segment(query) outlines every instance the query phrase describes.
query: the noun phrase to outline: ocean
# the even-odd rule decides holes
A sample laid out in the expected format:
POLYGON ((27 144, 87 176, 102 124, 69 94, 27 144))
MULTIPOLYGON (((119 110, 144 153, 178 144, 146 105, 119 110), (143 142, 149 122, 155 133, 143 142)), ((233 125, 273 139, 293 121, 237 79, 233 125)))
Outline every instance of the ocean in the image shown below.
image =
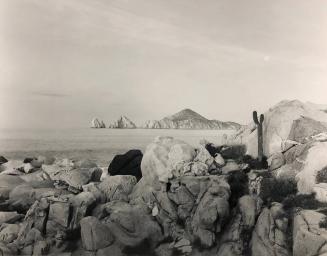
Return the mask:
POLYGON ((230 130, 183 130, 161 129, 105 129, 75 128, 73 129, 26 130, 0 130, 0 154, 11 160, 22 160, 27 157, 36 157, 40 155, 46 155, 53 156, 59 159, 69 158, 77 160, 88 159, 95 161, 98 165, 103 167, 107 166, 115 155, 124 153, 131 149, 139 149, 144 152, 147 145, 153 141, 156 136, 171 136, 175 138, 180 139, 194 146, 198 145, 200 140, 204 139, 217 144, 223 144, 225 135, 229 136, 236 131, 230 130))

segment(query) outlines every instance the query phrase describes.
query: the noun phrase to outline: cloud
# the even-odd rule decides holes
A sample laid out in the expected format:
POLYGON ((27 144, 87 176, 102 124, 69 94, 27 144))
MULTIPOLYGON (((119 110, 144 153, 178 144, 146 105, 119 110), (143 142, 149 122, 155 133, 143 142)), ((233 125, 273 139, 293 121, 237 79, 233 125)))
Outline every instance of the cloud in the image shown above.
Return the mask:
POLYGON ((69 97, 72 95, 59 93, 45 92, 32 92, 32 95, 40 96, 45 97, 51 97, 58 98, 69 97))

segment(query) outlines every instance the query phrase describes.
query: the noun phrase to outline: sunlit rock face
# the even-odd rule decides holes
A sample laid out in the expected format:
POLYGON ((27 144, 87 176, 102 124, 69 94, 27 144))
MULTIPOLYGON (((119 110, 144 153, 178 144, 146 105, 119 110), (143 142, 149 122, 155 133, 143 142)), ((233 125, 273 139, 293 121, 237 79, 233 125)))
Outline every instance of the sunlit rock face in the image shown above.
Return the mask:
POLYGON ((105 123, 101 120, 101 122, 98 118, 94 118, 91 122, 91 128, 106 128, 106 127, 105 123))
MULTIPOLYGON (((327 113, 315 107, 311 104, 304 103, 297 100, 291 101, 282 101, 268 110, 268 111, 264 113, 263 134, 264 148, 264 154, 268 157, 275 153, 285 151, 290 142, 292 144, 302 143, 306 141, 308 137, 327 131, 327 125, 323 122, 327 122, 327 113)), ((236 135, 235 142, 241 143, 247 145, 247 154, 257 158, 257 134, 255 124, 251 123, 236 135)))
POLYGON ((156 129, 219 129, 225 130, 228 129, 233 129, 238 130, 241 126, 240 124, 233 122, 224 122, 216 120, 210 120, 204 117, 190 109, 185 109, 175 114, 167 117, 160 120, 150 120, 146 122, 143 126, 143 128, 156 129))
POLYGON ((125 116, 121 116, 117 121, 112 124, 109 125, 109 128, 120 129, 133 129, 137 128, 134 122, 133 122, 128 118, 125 116))

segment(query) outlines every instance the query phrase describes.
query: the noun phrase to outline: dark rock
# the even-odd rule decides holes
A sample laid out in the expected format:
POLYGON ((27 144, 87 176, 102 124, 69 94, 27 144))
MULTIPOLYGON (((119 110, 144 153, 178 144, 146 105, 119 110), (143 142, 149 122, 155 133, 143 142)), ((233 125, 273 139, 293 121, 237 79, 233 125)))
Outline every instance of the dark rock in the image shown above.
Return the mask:
POLYGON ((5 163, 9 161, 5 158, 6 157, 0 156, 0 157, 0 165, 4 164, 5 163))
POLYGON ((230 146, 226 146, 222 147, 219 153, 221 154, 223 158, 228 159, 237 159, 235 160, 242 159, 246 152, 246 147, 243 145, 232 145, 230 146))
POLYGON ((116 155, 113 159, 109 166, 108 170, 109 174, 113 176, 116 175, 130 175, 134 176, 139 180, 142 176, 141 167, 141 163, 143 156, 142 152, 139 150, 131 150, 126 153, 122 155, 116 155))
POLYGON ((24 159, 23 162, 23 163, 27 164, 25 163, 30 163, 37 158, 34 157, 28 157, 24 159))
POLYGON ((205 145, 205 147, 212 157, 215 157, 216 155, 216 154, 220 153, 220 152, 223 147, 224 146, 215 146, 214 144, 210 143, 209 143, 205 145))

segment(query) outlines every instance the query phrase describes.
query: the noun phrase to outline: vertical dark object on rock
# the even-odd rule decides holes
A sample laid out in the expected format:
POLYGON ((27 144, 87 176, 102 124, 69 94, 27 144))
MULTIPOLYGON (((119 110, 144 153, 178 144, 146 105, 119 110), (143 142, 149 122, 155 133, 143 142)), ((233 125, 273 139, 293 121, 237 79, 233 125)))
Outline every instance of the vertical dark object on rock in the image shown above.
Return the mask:
POLYGON ((259 162, 262 162, 263 158, 263 127, 264 115, 262 114, 260 115, 260 119, 259 121, 257 113, 255 110, 253 113, 253 119, 257 127, 258 141, 258 158, 259 162))

